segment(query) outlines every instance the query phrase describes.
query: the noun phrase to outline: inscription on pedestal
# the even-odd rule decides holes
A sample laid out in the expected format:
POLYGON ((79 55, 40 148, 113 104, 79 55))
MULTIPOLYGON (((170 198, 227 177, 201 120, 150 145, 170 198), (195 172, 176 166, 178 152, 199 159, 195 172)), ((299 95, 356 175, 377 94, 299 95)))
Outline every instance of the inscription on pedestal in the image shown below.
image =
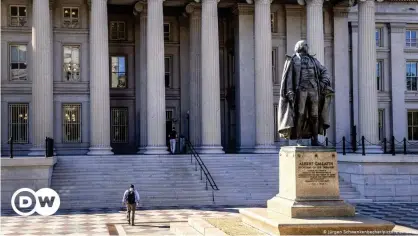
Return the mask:
POLYGON ((296 182, 297 180, 296 189, 296 197, 306 199, 322 199, 339 198, 338 171, 335 153, 329 152, 305 152, 296 154, 296 182))

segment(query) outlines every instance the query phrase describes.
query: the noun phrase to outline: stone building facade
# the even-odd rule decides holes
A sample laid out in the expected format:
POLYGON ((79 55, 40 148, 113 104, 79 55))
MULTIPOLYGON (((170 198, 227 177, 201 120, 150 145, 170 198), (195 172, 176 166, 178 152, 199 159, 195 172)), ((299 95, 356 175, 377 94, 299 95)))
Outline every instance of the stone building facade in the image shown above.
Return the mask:
MULTIPOLYGON (((286 143, 277 134, 277 108, 281 75, 286 54, 291 55, 298 40, 307 39, 313 53, 330 71, 337 96, 331 109, 332 125, 327 135, 330 141, 339 142, 344 136, 349 141, 354 128, 359 137, 363 135, 374 145, 384 138, 418 140, 417 62, 418 2, 409 0, 377 2, 366 0, 355 3, 313 0, 294 2, 259 0, 252 2, 204 0, 200 2, 169 0, 151 0, 144 2, 125 0, 12 0, 1 0, 1 133, 2 155, 9 155, 8 140, 12 137, 16 154, 27 155, 44 155, 45 137, 54 137, 56 153, 60 155, 73 154, 103 155, 117 153, 166 154, 167 131, 175 127, 180 135, 188 137, 201 153, 245 152, 268 153, 276 152, 279 145, 286 143)), ((368 149, 379 151, 379 146, 369 145, 368 149)))

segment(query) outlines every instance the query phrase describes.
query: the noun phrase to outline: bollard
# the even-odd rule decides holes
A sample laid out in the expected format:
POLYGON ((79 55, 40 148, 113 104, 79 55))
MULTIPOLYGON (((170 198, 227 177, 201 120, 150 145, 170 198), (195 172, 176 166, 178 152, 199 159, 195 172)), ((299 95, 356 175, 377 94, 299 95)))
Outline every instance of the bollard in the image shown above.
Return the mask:
POLYGON ((12 160, 13 156, 13 137, 11 136, 8 141, 8 142, 10 145, 10 157, 12 160))
POLYGON ((55 141, 51 138, 47 137, 45 139, 45 156, 47 157, 51 157, 53 156, 53 152, 54 146, 53 148, 54 142, 55 141))
POLYGON ((394 136, 392 136, 391 145, 392 151, 391 149, 392 155, 393 156, 395 156, 395 140, 394 136))
POLYGON ((407 154, 406 145, 406 138, 404 138, 403 141, 403 154, 406 155, 407 154))
POLYGON ((362 155, 365 156, 365 139, 363 135, 361 139, 362 145, 362 155))
POLYGON ((346 149, 345 151, 346 146, 345 148, 345 143, 346 139, 345 141, 345 136, 343 136, 342 140, 343 144, 342 142, 343 148, 343 155, 346 155, 346 149))
POLYGON ((386 154, 387 153, 387 149, 386 142, 387 142, 386 138, 383 138, 384 146, 384 153, 386 154))

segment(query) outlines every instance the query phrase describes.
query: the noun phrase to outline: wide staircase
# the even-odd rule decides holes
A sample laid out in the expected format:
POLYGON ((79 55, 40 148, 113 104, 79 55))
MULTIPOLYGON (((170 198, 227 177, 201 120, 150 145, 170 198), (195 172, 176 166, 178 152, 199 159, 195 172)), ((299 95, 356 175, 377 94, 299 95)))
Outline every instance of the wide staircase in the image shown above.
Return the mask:
MULTIPOLYGON (((130 156, 107 156, 103 157, 85 156, 60 156, 54 169, 52 179, 52 187, 61 195, 61 209, 73 209, 103 207, 115 208, 120 207, 123 193, 133 183, 139 191, 142 205, 146 207, 165 206, 228 205, 265 205, 266 201, 278 193, 279 189, 278 178, 279 168, 277 155, 267 154, 225 154, 223 155, 199 155, 202 161, 211 175, 219 190, 212 190, 210 182, 206 180, 205 175, 195 157, 191 155, 175 155, 153 156, 144 155, 130 156)), ((361 199, 360 194, 347 183, 340 178, 340 188, 341 198, 350 202, 366 202, 370 200, 361 199)))
POLYGON ((205 183, 200 180, 200 174, 190 163, 189 156, 141 156, 106 156, 102 157, 88 156, 65 156, 59 157, 52 176, 52 188, 58 192, 60 196, 62 209, 101 208, 105 207, 112 208, 122 207, 122 197, 125 190, 128 189, 130 184, 134 184, 135 188, 139 190, 142 205, 148 207, 159 206, 210 205, 213 203, 212 198, 212 192, 205 189, 205 183))

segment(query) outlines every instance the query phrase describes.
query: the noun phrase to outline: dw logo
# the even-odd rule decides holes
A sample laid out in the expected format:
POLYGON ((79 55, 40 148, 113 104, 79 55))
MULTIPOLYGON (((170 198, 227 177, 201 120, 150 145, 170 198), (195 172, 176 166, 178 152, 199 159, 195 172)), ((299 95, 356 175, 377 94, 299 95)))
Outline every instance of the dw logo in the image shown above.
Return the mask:
POLYGON ((16 191, 13 195, 11 199, 11 204, 14 211, 18 214, 22 216, 29 216, 36 212, 43 216, 48 216, 52 215, 59 209, 60 205, 60 198, 57 192, 52 189, 48 188, 44 188, 40 189, 36 192, 29 188, 21 188, 16 191), (30 208, 33 207, 33 209, 27 212, 23 212, 18 209, 28 209, 30 208), (18 198, 18 207, 16 207, 16 201, 17 196, 18 198), (32 203, 34 198, 34 204, 32 203))

